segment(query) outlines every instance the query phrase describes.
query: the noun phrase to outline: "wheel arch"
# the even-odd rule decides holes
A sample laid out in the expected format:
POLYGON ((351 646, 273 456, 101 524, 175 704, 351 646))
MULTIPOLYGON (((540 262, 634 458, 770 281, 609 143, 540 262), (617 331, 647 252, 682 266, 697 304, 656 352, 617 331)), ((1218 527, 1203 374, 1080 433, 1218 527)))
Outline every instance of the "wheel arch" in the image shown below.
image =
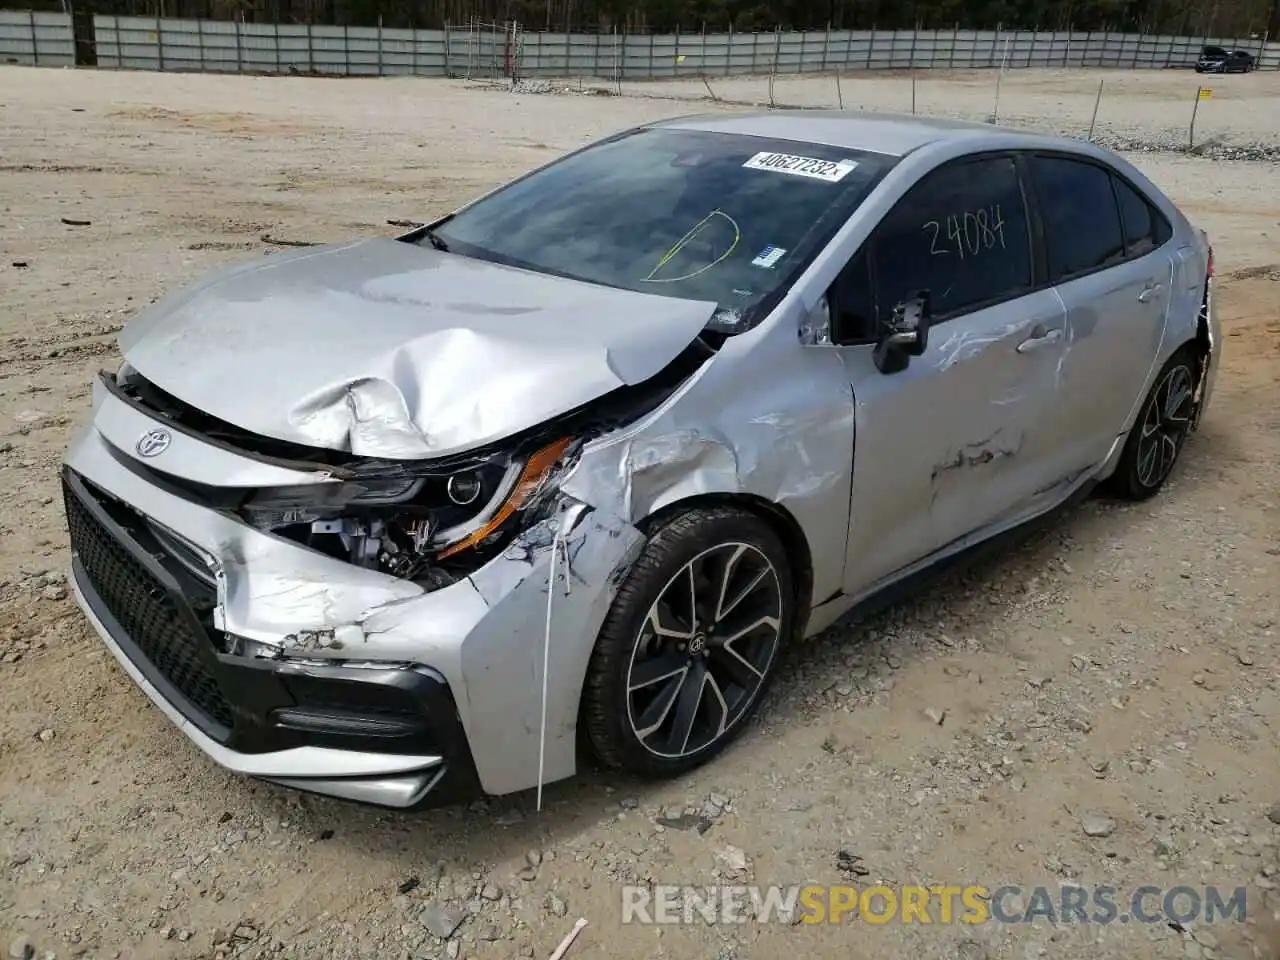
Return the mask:
POLYGON ((647 537, 656 528, 677 515, 699 508, 734 506, 752 513, 768 524, 779 537, 782 542, 792 566, 795 607, 795 621, 793 638, 803 636, 814 601, 813 592, 814 577, 812 551, 802 527, 795 517, 785 506, 758 495, 744 492, 726 493, 715 492, 696 494, 660 505, 635 526, 647 537))

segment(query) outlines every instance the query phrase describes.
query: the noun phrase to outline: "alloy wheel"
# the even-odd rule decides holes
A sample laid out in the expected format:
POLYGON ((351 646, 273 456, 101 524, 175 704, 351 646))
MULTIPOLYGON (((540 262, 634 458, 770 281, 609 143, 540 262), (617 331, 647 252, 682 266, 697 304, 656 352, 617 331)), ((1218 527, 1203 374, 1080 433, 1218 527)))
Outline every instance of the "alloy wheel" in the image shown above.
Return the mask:
POLYGON ((731 542, 705 550, 688 562, 668 581, 648 611, 635 642, 627 673, 627 712, 633 734, 648 751, 663 758, 682 758, 704 750, 728 734, 751 706, 771 667, 781 639, 783 608, 782 584, 774 567, 762 551, 750 544, 731 542))
POLYGON ((1194 390, 1191 369, 1181 364, 1168 371, 1152 395, 1144 415, 1137 449, 1136 472, 1139 483, 1149 489, 1159 486, 1168 476, 1176 460, 1190 425, 1194 390))

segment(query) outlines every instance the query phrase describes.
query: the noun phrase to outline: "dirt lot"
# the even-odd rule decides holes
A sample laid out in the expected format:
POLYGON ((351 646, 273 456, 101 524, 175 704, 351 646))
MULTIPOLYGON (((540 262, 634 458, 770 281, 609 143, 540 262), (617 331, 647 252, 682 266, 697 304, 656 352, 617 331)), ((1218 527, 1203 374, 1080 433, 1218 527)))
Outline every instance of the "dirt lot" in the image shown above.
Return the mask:
MULTIPOLYGON (((683 781, 652 788, 589 774, 551 789, 541 816, 527 797, 414 816, 370 811, 232 777, 207 762, 127 680, 79 617, 62 581, 67 558, 55 468, 74 427, 86 418, 92 373, 117 362, 114 335, 137 307, 219 263, 270 253, 261 236, 317 241, 394 231, 387 218, 423 219, 587 139, 643 119, 695 110, 674 100, 499 93, 452 82, 237 78, 1 69, 0 74, 0 946, 19 956, 156 957, 546 958, 578 916, 590 920, 569 958, 767 960, 798 954, 816 958, 1236 958, 1280 956, 1270 926, 1280 902, 1280 659, 1280 196, 1275 163, 1213 161, 1156 150, 1194 94, 1194 74, 1107 74, 1106 132, 1152 143, 1135 160, 1213 234, 1227 349, 1215 401, 1166 495, 1137 508, 1093 500, 1030 542, 864 624, 836 628, 792 655, 758 725, 720 761, 683 781), (1110 884, 1126 896, 1139 884, 1248 886, 1247 924, 1016 924, 760 924, 621 925, 622 883, 708 883, 744 876, 759 884, 840 881, 839 850, 862 857, 860 882, 1014 885, 1110 884), (432 935, 437 908, 473 909, 449 943, 432 935), (706 832, 657 824, 690 808, 706 832)), ((1230 142, 1280 144, 1280 73, 1215 79, 1202 128, 1230 142)), ((1097 74, 1006 76, 1001 116, 1054 126, 1056 108, 1087 125, 1097 74)), ((985 117, 993 74, 922 79, 921 111, 985 117)), ((905 109, 909 79, 844 79, 845 104, 905 109)), ((790 101, 829 96, 831 78, 786 81, 790 101)))

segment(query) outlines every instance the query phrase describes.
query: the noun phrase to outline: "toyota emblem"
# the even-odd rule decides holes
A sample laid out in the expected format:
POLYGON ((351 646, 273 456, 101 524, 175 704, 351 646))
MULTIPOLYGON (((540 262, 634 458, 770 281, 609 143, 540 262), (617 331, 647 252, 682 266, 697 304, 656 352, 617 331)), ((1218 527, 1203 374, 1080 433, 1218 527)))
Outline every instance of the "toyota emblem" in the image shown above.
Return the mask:
POLYGON ((137 453, 144 458, 156 457, 167 449, 171 441, 171 436, 167 430, 157 428, 148 431, 141 437, 136 446, 137 453))

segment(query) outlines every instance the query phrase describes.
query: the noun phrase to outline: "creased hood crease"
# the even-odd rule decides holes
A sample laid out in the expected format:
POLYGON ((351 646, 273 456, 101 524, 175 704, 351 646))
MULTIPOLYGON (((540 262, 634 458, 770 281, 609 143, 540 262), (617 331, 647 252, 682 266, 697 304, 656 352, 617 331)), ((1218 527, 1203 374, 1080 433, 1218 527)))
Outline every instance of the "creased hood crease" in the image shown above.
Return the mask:
POLYGON ((140 374, 180 400, 240 428, 279 440, 364 456, 407 459, 447 456, 491 443, 656 375, 688 346, 709 321, 716 305, 604 287, 461 257, 386 238, 274 255, 266 262, 236 266, 206 278, 143 311, 120 334, 123 357, 140 374))

